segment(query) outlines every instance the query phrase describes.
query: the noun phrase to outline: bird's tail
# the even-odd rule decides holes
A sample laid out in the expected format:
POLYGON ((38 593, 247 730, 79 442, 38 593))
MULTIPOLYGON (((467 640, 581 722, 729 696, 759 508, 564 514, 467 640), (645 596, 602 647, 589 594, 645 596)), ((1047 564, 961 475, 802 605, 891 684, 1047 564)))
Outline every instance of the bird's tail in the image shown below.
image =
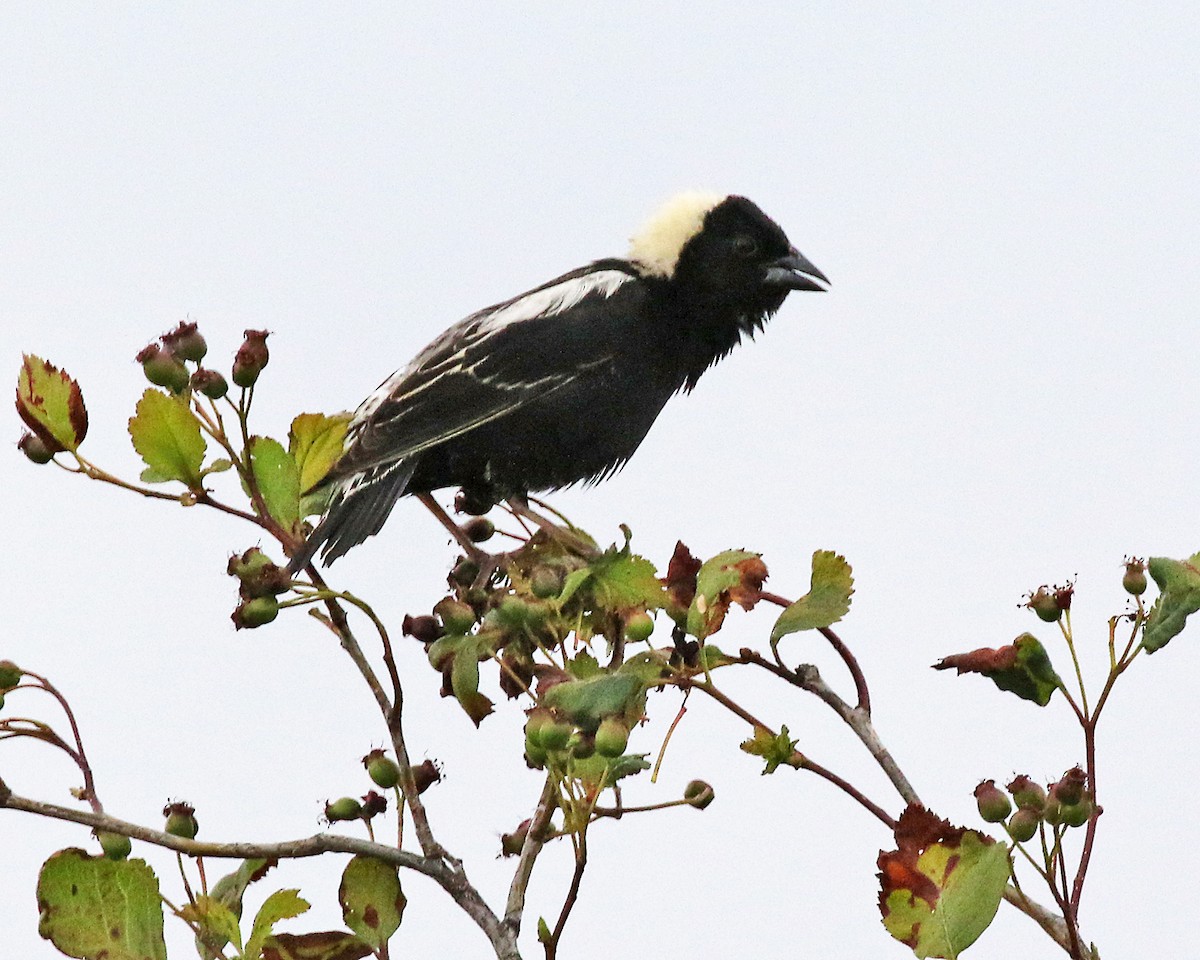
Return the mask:
POLYGON ((335 489, 325 514, 299 551, 289 562, 288 572, 293 575, 308 565, 319 550, 324 563, 328 565, 381 529, 399 497, 403 495, 415 469, 415 462, 410 458, 370 468, 341 481, 335 489))

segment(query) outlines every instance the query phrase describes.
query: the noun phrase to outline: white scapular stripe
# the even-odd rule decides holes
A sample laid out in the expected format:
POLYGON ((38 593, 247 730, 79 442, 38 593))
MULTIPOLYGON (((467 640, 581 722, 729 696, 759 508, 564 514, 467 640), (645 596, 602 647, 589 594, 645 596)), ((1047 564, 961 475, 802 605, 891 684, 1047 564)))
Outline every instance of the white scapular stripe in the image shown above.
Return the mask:
POLYGON ((485 335, 493 333, 513 324, 546 316, 563 313, 579 303, 590 294, 595 293, 607 298, 624 284, 634 279, 630 274, 617 270, 603 270, 569 279, 521 297, 483 318, 478 330, 485 335))

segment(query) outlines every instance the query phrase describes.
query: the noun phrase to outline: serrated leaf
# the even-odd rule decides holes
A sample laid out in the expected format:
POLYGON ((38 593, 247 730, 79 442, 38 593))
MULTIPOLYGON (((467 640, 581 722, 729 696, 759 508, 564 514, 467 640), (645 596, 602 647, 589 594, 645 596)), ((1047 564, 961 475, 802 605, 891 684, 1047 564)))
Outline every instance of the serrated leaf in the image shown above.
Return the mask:
POLYGON ((567 671, 576 679, 586 679, 603 674, 603 670, 594 656, 584 649, 566 663, 567 671))
POLYGON ((478 692, 479 678, 479 663, 481 659, 489 659, 495 652, 497 639, 493 634, 448 635, 440 638, 431 645, 428 651, 428 658, 435 669, 449 670, 451 691, 476 726, 487 716, 493 712, 493 704, 490 698, 478 692))
POLYGON ((1012 644, 999 648, 980 648, 970 652, 946 657, 934 665, 934 669, 956 669, 958 674, 979 673, 991 679, 999 689, 1013 693, 1021 698, 1045 707, 1055 691, 1063 684, 1042 644, 1032 634, 1022 633, 1012 644))
POLYGON ((1200 610, 1200 552, 1183 562, 1161 557, 1151 558, 1146 565, 1161 592, 1152 609, 1143 633, 1142 646, 1151 654, 1163 647, 1183 630, 1188 616, 1200 610))
POLYGON ((702 564, 696 576, 696 586, 687 617, 687 632, 702 640, 720 629, 731 603, 736 602, 748 610, 757 603, 762 584, 767 576, 767 569, 759 554, 741 550, 728 550, 719 554, 702 564))
POLYGON ((300 518, 300 475, 294 460, 278 441, 268 437, 255 436, 250 438, 248 449, 251 469, 267 510, 271 517, 286 530, 293 532, 300 518))
POLYGON ((594 677, 584 680, 573 680, 554 685, 540 698, 543 705, 556 709, 585 731, 594 731, 605 716, 621 715, 632 721, 641 717, 645 703, 645 685, 635 672, 618 672, 594 677))
POLYGON ((165 481, 179 481, 194 489, 202 486, 201 467, 207 447, 198 421, 185 398, 148 388, 136 406, 135 416, 129 420, 128 429, 133 446, 155 476, 165 481))
POLYGON ((878 862, 881 885, 879 901, 885 927, 893 937, 908 945, 917 957, 955 958, 974 943, 994 918, 1011 872, 1007 846, 977 832, 954 827, 920 807, 909 806, 896 826, 897 851, 881 852, 878 862))
POLYGON ((88 419, 80 388, 77 382, 66 373, 41 358, 25 354, 19 374, 16 395, 16 407, 22 420, 37 437, 53 452, 77 449, 87 434, 88 419))
POLYGON ((215 896, 200 896, 196 897, 194 903, 185 905, 181 911, 182 918, 198 926, 197 944, 203 957, 217 958, 226 944, 232 943, 240 954, 243 950, 238 917, 230 907, 215 896))
POLYGON ((310 904, 300 897, 297 889, 284 889, 273 892, 265 901, 257 913, 253 923, 251 934, 246 944, 245 955, 251 958, 257 958, 262 954, 263 944, 270 935, 275 924, 282 920, 296 917, 303 914, 310 908, 310 904))
POLYGON ((375 858, 355 856, 348 863, 343 873, 338 896, 346 925, 364 942, 377 952, 399 928, 407 901, 402 891, 397 868, 375 858))
POLYGON ((664 603, 663 588, 653 564, 645 558, 630 552, 627 547, 619 550, 611 548, 590 564, 593 577, 589 586, 597 606, 606 610, 619 611, 632 608, 657 609, 664 603))
POLYGON ((842 619, 850 609, 853 581, 851 568, 843 556, 828 550, 818 550, 813 553, 810 592, 783 610, 772 630, 770 639, 773 644, 785 636, 800 631, 828 627, 842 619))
POLYGON ((740 744, 740 749, 749 754, 761 757, 765 762, 765 768, 762 775, 773 774, 780 765, 787 765, 798 769, 803 766, 803 757, 795 748, 796 740, 790 738, 788 727, 783 725, 779 734, 774 734, 766 727, 755 727, 753 736, 740 744))
POLYGON ((327 415, 316 413, 305 413, 297 416, 292 422, 289 432, 288 450, 295 462, 299 473, 300 491, 306 494, 320 483, 343 454, 347 429, 350 419, 350 414, 327 415))
MULTIPOLYGON (((233 916, 235 930, 242 915, 244 894, 250 884, 260 879, 275 865, 275 861, 259 859, 249 859, 242 862, 237 869, 219 878, 211 888, 211 899, 223 904, 233 916)), ((197 938, 197 952, 206 960, 215 960, 222 955, 221 951, 228 940, 232 938, 241 953, 241 939, 239 930, 236 938, 228 937, 224 939, 214 931, 212 935, 197 938)))
POLYGON ((81 849, 71 848, 54 853, 42 866, 37 887, 37 896, 40 913, 39 934, 67 956, 111 960, 166 960, 166 948, 163 936, 163 914, 158 882, 151 868, 141 858, 114 862, 102 856, 91 856, 81 849))
POLYGON ((229 459, 223 458, 219 458, 212 461, 208 466, 204 467, 202 472, 204 476, 212 474, 225 472, 233 468, 233 463, 229 459))
POLYGON ((569 764, 569 774, 588 784, 592 789, 599 790, 614 786, 620 779, 634 775, 650 768, 650 763, 646 760, 647 754, 627 754, 613 758, 606 758, 597 753, 585 758, 571 757, 569 764))
POLYGON ((262 947, 262 960, 360 960, 373 952, 370 947, 347 931, 322 931, 303 934, 278 934, 267 938, 262 947))

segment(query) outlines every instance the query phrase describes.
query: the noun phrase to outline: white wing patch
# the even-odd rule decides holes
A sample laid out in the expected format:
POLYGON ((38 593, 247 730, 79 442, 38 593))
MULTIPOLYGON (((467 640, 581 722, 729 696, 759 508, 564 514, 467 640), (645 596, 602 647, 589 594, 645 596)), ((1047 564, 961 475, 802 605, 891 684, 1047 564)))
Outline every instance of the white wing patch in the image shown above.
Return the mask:
POLYGON ((590 294, 596 293, 605 298, 612 296, 622 285, 636 278, 618 270, 602 270, 569 279, 533 292, 517 299, 484 317, 478 329, 485 337, 513 324, 564 312, 579 303, 590 294))
POLYGON ((629 259, 640 267, 644 275, 668 278, 672 276, 683 248, 689 240, 701 231, 707 214, 727 198, 723 195, 700 192, 690 192, 678 195, 666 203, 631 240, 629 259))

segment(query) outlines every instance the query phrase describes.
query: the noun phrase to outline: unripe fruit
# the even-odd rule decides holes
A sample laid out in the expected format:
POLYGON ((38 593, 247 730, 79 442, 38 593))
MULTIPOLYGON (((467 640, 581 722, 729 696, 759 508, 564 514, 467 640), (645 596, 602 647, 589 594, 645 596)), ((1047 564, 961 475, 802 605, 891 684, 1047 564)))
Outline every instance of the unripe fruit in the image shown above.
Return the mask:
POLYGON ((203 336, 199 333, 195 322, 181 322, 177 328, 161 337, 162 343, 180 359, 186 361, 199 362, 205 355, 207 351, 207 345, 203 336))
POLYGON ((171 350, 156 343, 151 343, 136 355, 137 361, 142 364, 144 374, 150 383, 168 389, 174 393, 179 393, 187 388, 190 378, 187 370, 183 363, 173 354, 171 350))
POLYGON ((1085 825, 1090 819, 1093 809, 1090 799, 1085 797, 1080 802, 1073 804, 1063 804, 1060 809, 1060 821, 1067 826, 1075 828, 1085 825))
POLYGON ((462 587, 468 587, 472 585, 479 574, 480 568, 478 563, 470 559, 464 559, 457 563, 450 573, 450 579, 452 583, 462 587))
POLYGON ((626 619, 624 626, 624 634, 626 639, 631 642, 642 642, 648 640, 653 632, 655 624, 653 619, 645 610, 632 615, 626 619))
POLYGON ((216 400, 220 399, 228 393, 229 386, 228 382, 222 374, 216 371, 204 368, 200 368, 193 373, 190 380, 192 389, 199 392, 209 399, 216 400))
POLYGON ((198 833, 198 823, 194 815, 194 808, 189 804, 182 802, 174 802, 166 805, 163 809, 163 814, 166 819, 164 830, 169 834, 187 839, 193 839, 198 833))
POLYGON ((131 841, 129 837, 108 831, 99 831, 96 835, 104 855, 108 860, 119 861, 126 859, 131 851, 131 841))
POLYGON ((50 449, 42 439, 31 433, 25 433, 18 442, 17 447, 33 464, 43 465, 51 461, 54 455, 54 451, 50 449))
POLYGON ((0 691, 12 689, 19 684, 23 676, 23 671, 12 660, 0 660, 0 691))
POLYGON ((530 589, 534 596, 540 599, 545 599, 556 597, 561 593, 563 585, 565 579, 561 570, 545 566, 538 566, 533 570, 530 580, 530 589))
POLYGON ((236 608, 231 616, 236 629, 253 629, 272 622, 278 615, 280 609, 278 601, 274 595, 266 595, 245 600, 236 608))
POLYGON ((543 745, 542 735, 547 726, 555 721, 552 714, 544 708, 536 708, 529 713, 525 727, 526 741, 539 747, 543 745))
POLYGON ((1012 805, 1008 797, 996 787, 994 780, 987 780, 980 783, 974 791, 978 810, 983 820, 990 823, 998 823, 1004 821, 1012 810, 1012 805))
POLYGON ((232 370, 232 378, 234 383, 243 388, 248 388, 254 385, 262 371, 269 362, 269 352, 266 342, 268 331, 258 330, 245 330, 244 334, 246 339, 236 353, 232 370))
POLYGON ((432 759, 427 759, 412 768, 414 783, 418 794, 422 794, 435 783, 440 782, 442 778, 440 768, 432 759))
POLYGON ((1018 808, 1030 808, 1036 812, 1042 810, 1046 797, 1045 790, 1038 784, 1026 775, 1020 775, 1010 782, 1006 788, 1012 796, 1015 804, 1018 808))
POLYGON ((433 612, 441 621, 447 634, 464 634, 469 633, 476 623, 475 612, 469 605, 451 597, 447 597, 437 603, 433 608, 433 612))
POLYGON ((481 516, 489 512, 495 504, 494 500, 480 491, 467 488, 459 489, 455 497, 454 508, 457 513, 475 516, 481 516))
POLYGON ((372 781, 377 785, 386 789, 395 787, 400 780, 400 770, 397 763, 385 755, 382 750, 373 750, 363 758, 364 765, 372 781))
POLYGON ((617 757, 623 754, 628 743, 629 727, 621 717, 610 716, 603 719, 597 729, 595 736, 595 749, 601 756, 610 757, 617 757))
POLYGON ((1062 822, 1062 805, 1059 800, 1052 795, 1047 797, 1042 809, 1042 818, 1045 823, 1052 826, 1056 826, 1062 822))
POLYGON ((692 780, 686 786, 683 794, 684 798, 689 804, 698 809, 705 809, 715 798, 715 794, 710 784, 701 780, 692 780))
POLYGON ((587 759, 596 753, 595 735, 582 732, 578 732, 570 738, 567 746, 571 755, 578 759, 587 759))
POLYGON ((430 643, 442 636, 443 631, 441 626, 435 617, 428 615, 413 617, 406 614, 402 622, 402 633, 424 643, 430 643))
POLYGON ((1087 775, 1081 767, 1077 766, 1066 772, 1060 780, 1051 786, 1050 792, 1063 806, 1078 804, 1084 797, 1087 780, 1087 775))
POLYGON ((324 813, 327 820, 332 823, 334 822, 355 820, 362 818, 362 805, 357 799, 350 797, 342 797, 338 799, 327 802, 324 813))
POLYGON ((1057 622, 1061 617, 1063 608, 1056 596, 1043 586, 1038 588, 1036 592, 1032 594, 1026 606, 1033 610, 1042 621, 1049 623, 1057 622))
POLYGON ((387 811, 387 800, 377 792, 373 791, 369 791, 362 799, 362 819, 368 820, 387 811))
POLYGON ((524 755, 527 766, 532 769, 540 769, 544 767, 547 759, 547 751, 540 745, 532 742, 526 737, 524 755))
POLYGON ((1148 584, 1144 562, 1136 558, 1126 562, 1122 584, 1125 590, 1132 596, 1141 596, 1147 588, 1148 584))
POLYGON ((565 748, 573 732, 573 726, 569 723, 558 720, 551 720, 542 727, 540 733, 540 745, 546 750, 560 750, 565 748))
POLYGON ((491 520, 485 517, 476 517, 462 525, 463 532, 474 543, 487 542, 495 533, 495 525, 491 520))
POLYGON ((1040 820, 1037 811, 1024 807, 1018 809, 1008 821, 1007 830, 1011 838, 1017 842, 1025 842, 1031 839, 1037 832, 1040 820))

